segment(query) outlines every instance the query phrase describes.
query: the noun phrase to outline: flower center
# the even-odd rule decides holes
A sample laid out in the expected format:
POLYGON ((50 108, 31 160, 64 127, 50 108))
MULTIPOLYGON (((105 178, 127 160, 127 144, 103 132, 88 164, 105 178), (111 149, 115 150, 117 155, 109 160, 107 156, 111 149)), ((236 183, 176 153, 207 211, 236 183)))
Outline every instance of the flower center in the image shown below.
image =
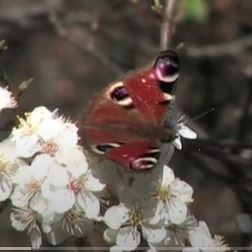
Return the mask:
POLYGON ((6 167, 7 162, 3 155, 0 154, 0 173, 4 172, 6 167))
POLYGON ((129 219, 130 221, 132 226, 136 227, 141 225, 143 220, 143 217, 141 212, 140 209, 134 208, 135 209, 131 209, 129 212, 129 219))
POLYGON ((157 196, 160 201, 165 202, 171 198, 172 194, 172 192, 170 186, 160 186, 157 190, 157 196))
POLYGON ((84 217, 81 213, 74 210, 68 210, 64 215, 62 222, 63 229, 64 229, 68 232, 72 234, 74 234, 74 231, 79 231, 77 232, 82 233, 84 232, 82 222, 84 218, 84 217))
POLYGON ((32 192, 36 192, 40 191, 41 185, 39 181, 33 180, 33 182, 32 180, 30 184, 29 182, 28 189, 31 193, 32 192))
POLYGON ((83 180, 81 179, 75 179, 71 181, 69 185, 69 189, 75 192, 76 193, 77 193, 83 189, 83 180))
POLYGON ((46 153, 50 155, 54 155, 58 150, 59 148, 58 146, 55 142, 49 141, 45 143, 44 142, 42 152, 46 153))
POLYGON ((35 124, 34 126, 32 122, 29 118, 29 115, 26 115, 27 120, 22 119, 24 118, 18 117, 19 123, 18 129, 19 128, 23 128, 25 129, 25 133, 27 136, 31 136, 32 135, 36 132, 36 129, 35 124))

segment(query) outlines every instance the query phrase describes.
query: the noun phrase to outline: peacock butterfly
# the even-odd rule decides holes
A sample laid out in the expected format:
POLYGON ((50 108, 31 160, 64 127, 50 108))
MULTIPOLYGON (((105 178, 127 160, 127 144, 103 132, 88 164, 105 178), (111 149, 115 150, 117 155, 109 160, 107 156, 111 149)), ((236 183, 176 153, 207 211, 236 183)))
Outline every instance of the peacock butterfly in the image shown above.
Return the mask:
POLYGON ((171 50, 167 50, 160 53, 153 64, 148 67, 134 72, 128 75, 122 80, 111 84, 93 99, 83 117, 83 125, 82 134, 84 144, 88 150, 98 155, 102 155, 120 164, 129 171, 141 171, 151 169, 157 164, 160 153, 160 144, 163 142, 170 142, 176 138, 176 133, 173 124, 170 120, 164 120, 165 116, 173 113, 174 91, 179 74, 179 60, 177 54, 171 50))

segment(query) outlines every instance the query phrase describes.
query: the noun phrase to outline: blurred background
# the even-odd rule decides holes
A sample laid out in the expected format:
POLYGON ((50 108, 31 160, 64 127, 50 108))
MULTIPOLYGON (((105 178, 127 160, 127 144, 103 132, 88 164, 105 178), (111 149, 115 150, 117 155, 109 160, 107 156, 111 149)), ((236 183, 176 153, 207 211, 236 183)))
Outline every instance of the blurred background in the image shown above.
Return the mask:
MULTIPOLYGON (((199 134, 199 139, 192 142, 184 142, 184 149, 174 155, 172 162, 176 174, 193 186, 195 192, 191 210, 196 217, 207 222, 212 233, 225 235, 227 242, 233 246, 251 246, 252 180, 251 126, 252 122, 252 60, 251 56, 252 42, 252 0, 179 0, 177 9, 176 28, 172 41, 172 48, 179 46, 178 52, 181 62, 181 73, 176 96, 178 109, 186 115, 189 125, 199 134), (212 108, 215 110, 196 120, 191 119, 212 108)), ((35 106, 44 105, 51 109, 59 108, 60 112, 78 121, 89 101, 95 102, 92 98, 94 94, 111 82, 121 77, 129 71, 147 63, 159 53, 161 16, 151 8, 153 1, 149 0, 91 0, 51 0, 47 1, 23 0, 0 0, 0 39, 5 39, 9 48, 0 54, 0 66, 3 84, 7 78, 13 89, 17 89, 20 83, 31 78, 35 79, 20 99, 20 113, 32 110, 35 106)), ((12 230, 8 216, 9 209, 4 209, 1 214, 0 237, 0 246, 29 246, 27 235, 12 230)))

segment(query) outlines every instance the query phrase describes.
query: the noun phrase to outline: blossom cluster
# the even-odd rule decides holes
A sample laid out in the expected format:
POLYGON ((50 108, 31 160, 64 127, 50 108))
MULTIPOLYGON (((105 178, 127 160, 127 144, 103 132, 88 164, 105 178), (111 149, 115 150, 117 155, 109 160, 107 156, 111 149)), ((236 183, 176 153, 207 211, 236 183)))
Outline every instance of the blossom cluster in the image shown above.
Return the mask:
MULTIPOLYGON (((51 111, 44 107, 37 107, 31 112, 25 114, 24 118, 18 117, 19 124, 12 131, 11 135, 0 143, 0 202, 10 199, 13 207, 10 217, 12 226, 19 231, 27 231, 30 237, 33 248, 39 248, 42 243, 42 232, 47 236, 60 232, 64 232, 64 237, 86 235, 93 229, 86 228, 96 222, 103 222, 103 238, 110 245, 109 251, 133 251, 143 247, 150 251, 162 251, 169 247, 177 251, 223 251, 227 249, 221 237, 219 236, 212 237, 205 222, 198 222, 190 212, 189 206, 193 201, 193 189, 189 184, 175 177, 174 171, 162 161, 151 171, 147 173, 126 173, 116 164, 108 160, 88 159, 79 144, 78 129, 75 124, 59 115, 57 110, 51 111), (105 188, 108 196, 107 207, 101 208, 101 195, 105 188)), ((169 150, 182 148, 181 137, 194 139, 196 134, 180 122, 177 126, 177 138, 167 146, 169 150)), ((2 105, 3 108, 16 106, 14 101, 2 105)), ((13 97, 9 94, 9 101, 13 97)))
POLYGON ((4 156, 2 159, 1 170, 4 170, 1 180, 2 200, 10 197, 14 209, 10 215, 12 226, 19 231, 27 230, 31 238, 32 246, 37 249, 42 243, 41 225, 43 233, 49 233, 59 226, 70 235, 85 233, 84 226, 87 221, 99 219, 100 211, 100 203, 94 192, 102 191, 105 185, 100 183, 98 179, 94 177, 88 167, 87 160, 80 145, 78 145, 78 140, 77 127, 72 123, 62 117, 58 116, 57 111, 51 112, 44 107, 37 107, 30 113, 26 113, 25 118, 19 118, 19 123, 18 127, 14 128, 9 138, 1 144, 4 156), (14 155, 8 156, 9 152, 14 155))

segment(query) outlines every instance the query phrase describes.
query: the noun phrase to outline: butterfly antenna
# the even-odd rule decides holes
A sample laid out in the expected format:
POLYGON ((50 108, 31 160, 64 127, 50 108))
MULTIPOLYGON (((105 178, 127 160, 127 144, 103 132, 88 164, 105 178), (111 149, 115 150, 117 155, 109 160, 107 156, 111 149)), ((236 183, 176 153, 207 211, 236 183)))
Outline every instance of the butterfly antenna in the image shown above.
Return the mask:
POLYGON ((191 119, 191 121, 195 121, 213 112, 217 109, 213 107, 211 108, 197 116, 195 116, 195 117, 191 119))

